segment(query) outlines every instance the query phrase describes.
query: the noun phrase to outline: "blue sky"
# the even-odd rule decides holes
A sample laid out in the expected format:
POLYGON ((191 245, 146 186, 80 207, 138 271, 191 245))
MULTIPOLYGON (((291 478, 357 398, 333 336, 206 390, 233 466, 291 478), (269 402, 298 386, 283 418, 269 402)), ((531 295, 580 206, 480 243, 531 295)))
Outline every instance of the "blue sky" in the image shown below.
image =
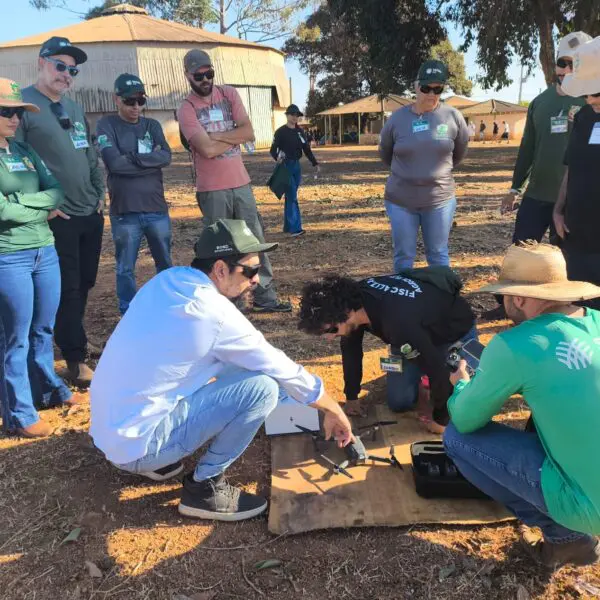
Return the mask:
MULTIPOLYGON (((72 12, 58 8, 43 12, 37 11, 30 7, 28 0, 0 0, 0 14, 5 15, 0 22, 0 41, 8 41, 54 29, 78 22, 80 18, 72 12)), ((514 64, 510 71, 510 75, 514 82, 510 87, 505 88, 498 92, 486 91, 476 87, 473 93, 474 100, 482 100, 491 97, 513 102, 518 100, 518 82, 520 74, 520 64, 514 64)), ((295 61, 287 61, 287 75, 293 79, 293 101, 300 106, 304 106, 308 89, 308 81, 306 76, 301 73, 299 66, 295 61)), ((545 88, 544 78, 541 70, 538 66, 524 85, 522 95, 524 100, 531 100, 545 88)), ((81 13, 100 2, 94 1, 90 3, 86 0, 69 0, 69 6, 72 11, 81 13)), ((478 70, 475 60, 475 50, 471 49, 465 58, 467 73, 471 77, 477 74, 478 70)), ((449 36, 452 43, 456 47, 461 43, 462 39, 460 32, 455 29, 450 29, 449 36)))

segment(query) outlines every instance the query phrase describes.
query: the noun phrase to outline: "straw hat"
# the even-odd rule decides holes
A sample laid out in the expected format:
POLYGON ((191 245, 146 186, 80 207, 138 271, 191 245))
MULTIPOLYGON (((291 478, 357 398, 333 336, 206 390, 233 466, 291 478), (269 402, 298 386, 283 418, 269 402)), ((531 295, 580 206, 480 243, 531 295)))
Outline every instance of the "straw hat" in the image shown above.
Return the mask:
POLYGON ((39 108, 35 104, 24 102, 22 97, 20 85, 12 80, 4 78, 0 78, 0 107, 22 107, 31 112, 39 112, 39 108))
POLYGON ((600 287, 586 282, 568 280, 565 261, 561 251, 552 245, 528 242, 522 245, 514 245, 509 248, 503 262, 499 278, 496 283, 488 284, 478 291, 484 292, 562 302, 571 302, 600 297, 600 287))
POLYGON ((600 93, 600 37, 597 37, 586 43, 579 45, 573 54, 573 72, 565 76, 561 86, 563 91, 569 96, 576 97, 600 93))

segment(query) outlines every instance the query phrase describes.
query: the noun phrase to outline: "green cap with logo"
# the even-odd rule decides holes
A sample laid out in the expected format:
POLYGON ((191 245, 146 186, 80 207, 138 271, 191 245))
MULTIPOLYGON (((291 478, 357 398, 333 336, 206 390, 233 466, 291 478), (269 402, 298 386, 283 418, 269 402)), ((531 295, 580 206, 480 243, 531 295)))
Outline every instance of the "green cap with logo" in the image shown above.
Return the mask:
POLYGON ((431 59, 424 62, 421 66, 418 73, 417 79, 420 84, 440 83, 445 84, 449 77, 449 72, 447 67, 443 62, 431 59))
POLYGON ((115 81, 114 86, 115 94, 118 96, 127 98, 139 94, 145 94, 145 88, 143 83, 140 78, 136 75, 125 73, 119 76, 115 81))
POLYGON ((196 257, 200 259, 223 258, 229 256, 272 251, 278 247, 278 243, 260 243, 243 220, 220 219, 203 230, 194 247, 196 257))

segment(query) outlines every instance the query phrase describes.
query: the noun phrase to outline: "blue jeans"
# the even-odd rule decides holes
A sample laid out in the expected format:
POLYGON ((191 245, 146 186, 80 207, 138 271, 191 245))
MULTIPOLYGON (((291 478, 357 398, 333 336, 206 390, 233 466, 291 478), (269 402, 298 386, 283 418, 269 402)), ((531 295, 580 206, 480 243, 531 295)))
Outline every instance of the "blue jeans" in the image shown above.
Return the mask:
POLYGON ((301 183, 301 169, 300 162, 296 160, 286 160, 285 165, 290 175, 290 183, 285 193, 284 212, 284 222, 283 231, 287 233, 297 233, 302 231, 302 226, 301 215, 298 202, 298 189, 301 183))
POLYGON ((54 371, 53 329, 60 299, 60 272, 58 258, 54 245, 36 249, 0 254, 0 373, 2 377, 0 384, 0 401, 4 429, 10 430, 20 427, 25 428, 37 422, 39 418, 36 408, 44 408, 61 404, 72 396, 71 391, 54 371))
POLYGON ((567 543, 591 536, 568 529, 557 523, 549 516, 541 485, 541 469, 546 458, 546 454, 537 434, 517 430, 507 426, 493 422, 474 432, 461 435, 451 422, 444 432, 444 444, 447 454, 453 460, 464 477, 478 488, 503 505, 527 525, 540 527, 546 540, 552 543, 567 543))
POLYGON ((278 402, 279 388, 275 380, 261 373, 233 368, 223 373, 216 381, 205 386, 189 397, 181 400, 171 414, 165 417, 153 433, 146 456, 127 465, 118 465, 121 469, 136 473, 153 471, 174 463, 190 455, 203 445, 212 440, 207 450, 196 465, 194 480, 199 481, 222 474, 247 448, 259 428, 278 402))
POLYGON ((116 284, 119 303, 119 309, 122 315, 126 312, 136 292, 135 267, 142 238, 145 235, 155 265, 157 273, 173 266, 170 255, 171 241, 171 223, 168 213, 160 212, 153 213, 128 213, 120 215, 111 215, 111 225, 116 257, 116 284))
POLYGON ((394 254, 394 271, 397 272, 404 268, 412 268, 415 260, 418 233, 420 227, 422 231, 426 257, 429 266, 439 265, 446 266, 450 264, 449 258, 448 241, 456 206, 456 198, 453 198, 441 206, 431 209, 409 210, 388 201, 385 202, 386 211, 391 224, 394 254))
MULTIPOLYGON (((404 412, 413 409, 417 402, 419 385, 422 376, 425 375, 418 365, 417 359, 403 359, 403 371, 400 373, 387 373, 386 382, 388 407, 395 412, 404 412)), ((472 329, 458 341, 466 342, 472 339, 478 340, 478 334, 475 324, 472 329)), ((442 354, 447 355, 448 351, 453 344, 444 344, 439 346, 439 350, 442 354)), ((399 349, 392 349, 394 354, 399 354, 399 349)))

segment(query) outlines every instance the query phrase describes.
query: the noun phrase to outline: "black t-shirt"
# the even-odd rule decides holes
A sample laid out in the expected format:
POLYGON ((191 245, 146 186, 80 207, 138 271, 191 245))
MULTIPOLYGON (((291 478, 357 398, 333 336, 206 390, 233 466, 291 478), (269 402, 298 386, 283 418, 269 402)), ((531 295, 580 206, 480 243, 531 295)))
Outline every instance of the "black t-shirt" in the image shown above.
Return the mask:
POLYGON ((493 134, 498 134, 499 130, 499 126, 498 125, 495 121, 493 124, 493 134))
POLYGON ((569 230, 568 239, 569 244, 585 252, 600 253, 600 113, 596 113, 591 106, 586 105, 576 114, 565 157, 565 163, 569 169, 567 187, 567 198, 565 216, 566 225, 569 230))
POLYGON ((299 160, 302 156, 303 152, 314 166, 318 164, 316 159, 313 154, 308 142, 306 134, 301 128, 297 127, 294 129, 284 125, 275 132, 274 139, 270 151, 270 153, 275 160, 278 160, 279 151, 283 151, 287 159, 292 160, 299 160))

